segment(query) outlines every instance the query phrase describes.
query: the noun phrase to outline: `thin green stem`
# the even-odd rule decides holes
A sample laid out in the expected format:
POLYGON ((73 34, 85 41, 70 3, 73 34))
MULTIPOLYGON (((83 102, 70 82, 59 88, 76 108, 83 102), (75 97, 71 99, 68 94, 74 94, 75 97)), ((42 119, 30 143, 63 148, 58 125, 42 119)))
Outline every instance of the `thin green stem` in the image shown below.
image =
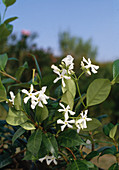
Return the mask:
POLYGON ((78 81, 79 79, 84 73, 85 72, 83 72, 78 76, 78 81))
POLYGON ((75 79, 75 81, 79 95, 82 103, 85 108, 86 108, 86 107, 83 101, 80 90, 78 83, 78 79, 75 79))
POLYGON ((7 10, 7 6, 4 11, 3 16, 2 22, 4 22, 5 15, 7 10))

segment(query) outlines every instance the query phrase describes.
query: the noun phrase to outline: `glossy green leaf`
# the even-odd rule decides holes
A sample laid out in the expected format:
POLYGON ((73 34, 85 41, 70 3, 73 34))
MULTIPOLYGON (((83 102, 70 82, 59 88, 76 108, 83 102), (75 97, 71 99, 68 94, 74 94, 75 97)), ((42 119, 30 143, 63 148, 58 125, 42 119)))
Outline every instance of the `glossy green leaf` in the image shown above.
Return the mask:
POLYGON ((43 143, 45 147, 46 147, 50 154, 51 152, 56 158, 58 155, 58 146, 57 142, 55 138, 52 134, 48 133, 49 134, 43 134, 43 143))
POLYGON ((21 77, 23 72, 24 72, 25 69, 28 69, 28 63, 26 62, 21 66, 20 66, 16 72, 15 76, 17 80, 20 80, 21 77))
POLYGON ((1 169, 6 166, 12 163, 12 160, 7 154, 6 157, 1 156, 3 157, 1 158, 0 159, 0 169, 1 169))
POLYGON ((21 111, 18 111, 13 108, 9 108, 9 110, 6 120, 8 124, 16 126, 24 123, 28 120, 27 116, 25 115, 26 114, 21 111))
POLYGON ((1 81, 1 78, 0 80, 0 102, 2 102, 6 100, 7 98, 6 90, 1 81))
POLYGON ((94 118, 91 118, 93 119, 91 121, 87 121, 86 124, 87 124, 87 128, 84 128, 83 131, 91 131, 103 125, 101 123, 98 119, 94 118))
POLYGON ((9 34, 11 34, 13 30, 13 25, 9 24, 6 24, 6 26, 9 32, 9 34))
POLYGON ((48 110, 46 106, 44 104, 43 108, 42 108, 38 106, 36 108, 36 119, 38 122, 42 122, 44 120, 48 117, 48 110))
POLYGON ((2 0, 2 1, 6 7, 8 7, 12 5, 17 1, 15 0, 2 0))
POLYGON ((0 41, 4 41, 3 40, 7 39, 7 38, 10 34, 11 33, 8 29, 6 25, 7 24, 1 24, 0 27, 0 41))
POLYGON ((42 131, 39 129, 38 129, 33 133, 32 134, 29 138, 28 140, 27 147, 28 151, 30 151, 34 156, 37 155, 38 152, 40 148, 42 139, 42 131))
POLYGON ((115 163, 112 165, 111 166, 108 170, 118 170, 119 168, 119 167, 118 163, 115 163))
POLYGON ((101 152, 101 153, 99 157, 100 157, 106 154, 110 154, 114 155, 115 154, 115 150, 112 148, 107 148, 105 149, 101 152))
POLYGON ((88 161, 85 159, 80 161, 88 166, 88 168, 94 168, 94 164, 92 162, 88 161))
POLYGON ((8 60, 8 57, 6 53, 2 54, 0 56, 0 70, 4 71, 6 65, 8 60))
POLYGON ((66 170, 89 170, 88 166, 79 160, 74 160, 74 161, 67 165, 67 166, 66 170))
POLYGON ((119 60, 115 60, 117 61, 114 61, 113 66, 113 81, 117 83, 119 83, 119 60))
POLYGON ((12 17, 7 19, 3 22, 6 24, 7 24, 17 19, 19 17, 12 17))
POLYGON ((12 138, 12 144, 14 144, 15 140, 19 138, 23 133, 24 135, 25 129, 21 128, 19 128, 14 134, 12 138))
POLYGON ((109 133, 109 137, 113 139, 114 140, 115 135, 117 131, 117 126, 119 125, 115 125, 110 131, 109 133))
POLYGON ((21 110, 21 96, 19 92, 15 97, 14 101, 14 105, 16 110, 21 110))
POLYGON ((5 78, 3 79, 2 80, 3 85, 4 84, 8 84, 13 83, 16 81, 10 78, 5 78))
POLYGON ((111 84, 109 80, 107 79, 97 79, 93 81, 89 86, 87 92, 87 106, 90 106, 102 103, 108 96, 110 92, 111 88, 111 84))
POLYGON ((39 65, 35 56, 36 55, 31 54, 31 55, 33 58, 35 62, 36 67, 38 72, 39 77, 42 79, 41 71, 39 65))
POLYGON ((65 104, 69 105, 71 110, 73 109, 74 101, 72 94, 68 91, 67 91, 62 95, 61 102, 67 103, 65 104))
POLYGON ((59 145, 66 147, 72 147, 82 145, 86 145, 81 138, 77 133, 75 130, 71 129, 68 129, 64 131, 59 135, 58 140, 59 145))
POLYGON ((76 86, 74 80, 71 79, 67 80, 65 78, 65 87, 62 86, 62 92, 65 93, 67 91, 69 91, 75 99, 76 91, 76 86))
POLYGON ((32 130, 36 129, 34 125, 35 124, 31 124, 33 123, 26 121, 28 122, 26 122, 22 124, 19 125, 26 130, 32 130))
POLYGON ((30 152, 31 151, 26 150, 26 153, 23 159, 24 160, 33 160, 34 161, 36 157, 37 156, 32 155, 34 154, 30 152))
POLYGON ((111 123, 107 123, 109 124, 103 126, 103 131, 106 136, 109 136, 110 130, 115 126, 111 123))
POLYGON ((97 151, 93 151, 89 153, 85 158, 88 162, 89 161, 93 158, 99 155, 99 152, 97 151))

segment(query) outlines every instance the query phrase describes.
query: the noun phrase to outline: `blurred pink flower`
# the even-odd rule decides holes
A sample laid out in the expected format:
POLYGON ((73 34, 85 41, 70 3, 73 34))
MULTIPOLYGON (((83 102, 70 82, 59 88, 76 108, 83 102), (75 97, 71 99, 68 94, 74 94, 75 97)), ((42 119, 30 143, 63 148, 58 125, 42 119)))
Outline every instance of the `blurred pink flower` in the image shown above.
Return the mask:
POLYGON ((31 32, 27 30, 23 30, 21 31, 22 35, 26 36, 30 36, 31 33, 29 33, 31 32))

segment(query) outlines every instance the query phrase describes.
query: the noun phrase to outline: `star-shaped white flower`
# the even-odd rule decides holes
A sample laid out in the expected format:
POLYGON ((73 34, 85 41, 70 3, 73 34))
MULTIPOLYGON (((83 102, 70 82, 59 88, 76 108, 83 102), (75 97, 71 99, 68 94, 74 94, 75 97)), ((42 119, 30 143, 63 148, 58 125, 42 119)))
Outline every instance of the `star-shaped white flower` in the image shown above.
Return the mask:
POLYGON ((62 103, 59 103, 59 105, 64 109, 60 109, 57 111, 61 112, 65 112, 65 116, 64 114, 65 120, 68 120, 69 116, 68 117, 68 113, 70 113, 70 115, 74 115, 76 113, 70 110, 70 106, 68 104, 66 108, 65 107, 62 103))
POLYGON ((67 121, 69 120, 64 120, 64 121, 60 119, 58 119, 57 122, 57 124, 63 124, 61 127, 61 131, 63 131, 66 126, 70 128, 73 128, 72 124, 71 126, 70 124, 71 122, 71 124, 74 123, 75 123, 75 120, 71 120, 67 121))
POLYGON ((11 91, 10 90, 10 95, 11 99, 7 99, 14 105, 14 101, 15 97, 14 93, 11 91))
POLYGON ((47 99, 49 99, 49 97, 44 94, 46 90, 47 87, 45 85, 44 88, 43 86, 41 90, 34 93, 35 95, 35 96, 39 95, 37 96, 39 97, 34 97, 36 98, 31 101, 32 102, 31 107, 33 110, 35 108, 38 103, 39 108, 40 107, 43 107, 43 105, 44 104, 47 104, 47 99), (42 104, 42 103, 43 103, 43 104, 42 104))
POLYGON ((56 156, 55 158, 52 154, 52 156, 47 155, 44 157, 39 159, 40 162, 44 162, 42 161, 46 160, 47 165, 50 165, 51 162, 54 162, 55 165, 57 165, 56 156))
POLYGON ((31 84, 30 88, 30 92, 29 92, 25 89, 22 90, 22 93, 24 93, 28 95, 28 96, 24 98, 24 103, 26 104, 27 103, 29 99, 34 100, 35 100, 36 97, 35 96, 33 92, 34 88, 32 84, 31 84))
POLYGON ((81 67, 86 69, 88 74, 91 75, 91 73, 89 69, 91 69, 91 70, 94 74, 97 73, 97 69, 99 69, 99 66, 97 66, 93 64, 91 64, 91 61, 89 57, 87 61, 83 56, 83 61, 81 61, 81 67), (85 63, 88 65, 84 65, 84 61, 85 63))
POLYGON ((87 114, 88 110, 85 110, 85 114, 83 116, 83 111, 80 113, 81 117, 81 118, 76 121, 77 125, 76 125, 78 128, 78 123, 81 128, 82 129, 87 128, 86 121, 91 121, 92 119, 91 118, 87 118, 87 114))
POLYGON ((51 67, 52 68, 54 73, 59 74, 61 71, 58 67, 53 64, 51 67))
POLYGON ((63 87, 65 87, 65 84, 64 79, 70 79, 72 78, 66 75, 67 74, 67 70, 63 69, 61 73, 59 72, 55 73, 59 75, 60 76, 56 78, 53 82, 55 83, 59 80, 60 80, 61 78, 62 82, 63 87))
POLYGON ((74 65, 73 61, 74 59, 71 55, 67 55, 64 59, 61 60, 66 64, 66 67, 73 64, 74 65))

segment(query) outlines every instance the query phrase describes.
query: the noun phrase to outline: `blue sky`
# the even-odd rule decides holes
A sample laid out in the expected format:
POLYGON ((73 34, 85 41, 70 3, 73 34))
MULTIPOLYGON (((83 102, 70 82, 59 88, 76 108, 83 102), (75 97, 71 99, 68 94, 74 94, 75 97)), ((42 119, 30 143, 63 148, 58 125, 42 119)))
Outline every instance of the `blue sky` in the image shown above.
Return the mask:
MULTIPOLYGON (((7 12, 6 17, 18 16, 19 18, 18 20, 14 21, 13 26, 14 24, 14 32, 18 33, 23 29, 29 30, 33 32, 37 32, 39 35, 37 42, 38 46, 44 48, 51 47, 55 54, 59 54, 59 50, 58 37, 59 32, 68 31, 70 32, 72 36, 82 37, 85 40, 92 38, 93 45, 98 47, 98 52, 97 61, 114 61, 115 59, 119 59, 119 0, 18 0, 13 6, 9 7, 7 12)), ((5 8, 0 4, 0 11, 5 8)))

